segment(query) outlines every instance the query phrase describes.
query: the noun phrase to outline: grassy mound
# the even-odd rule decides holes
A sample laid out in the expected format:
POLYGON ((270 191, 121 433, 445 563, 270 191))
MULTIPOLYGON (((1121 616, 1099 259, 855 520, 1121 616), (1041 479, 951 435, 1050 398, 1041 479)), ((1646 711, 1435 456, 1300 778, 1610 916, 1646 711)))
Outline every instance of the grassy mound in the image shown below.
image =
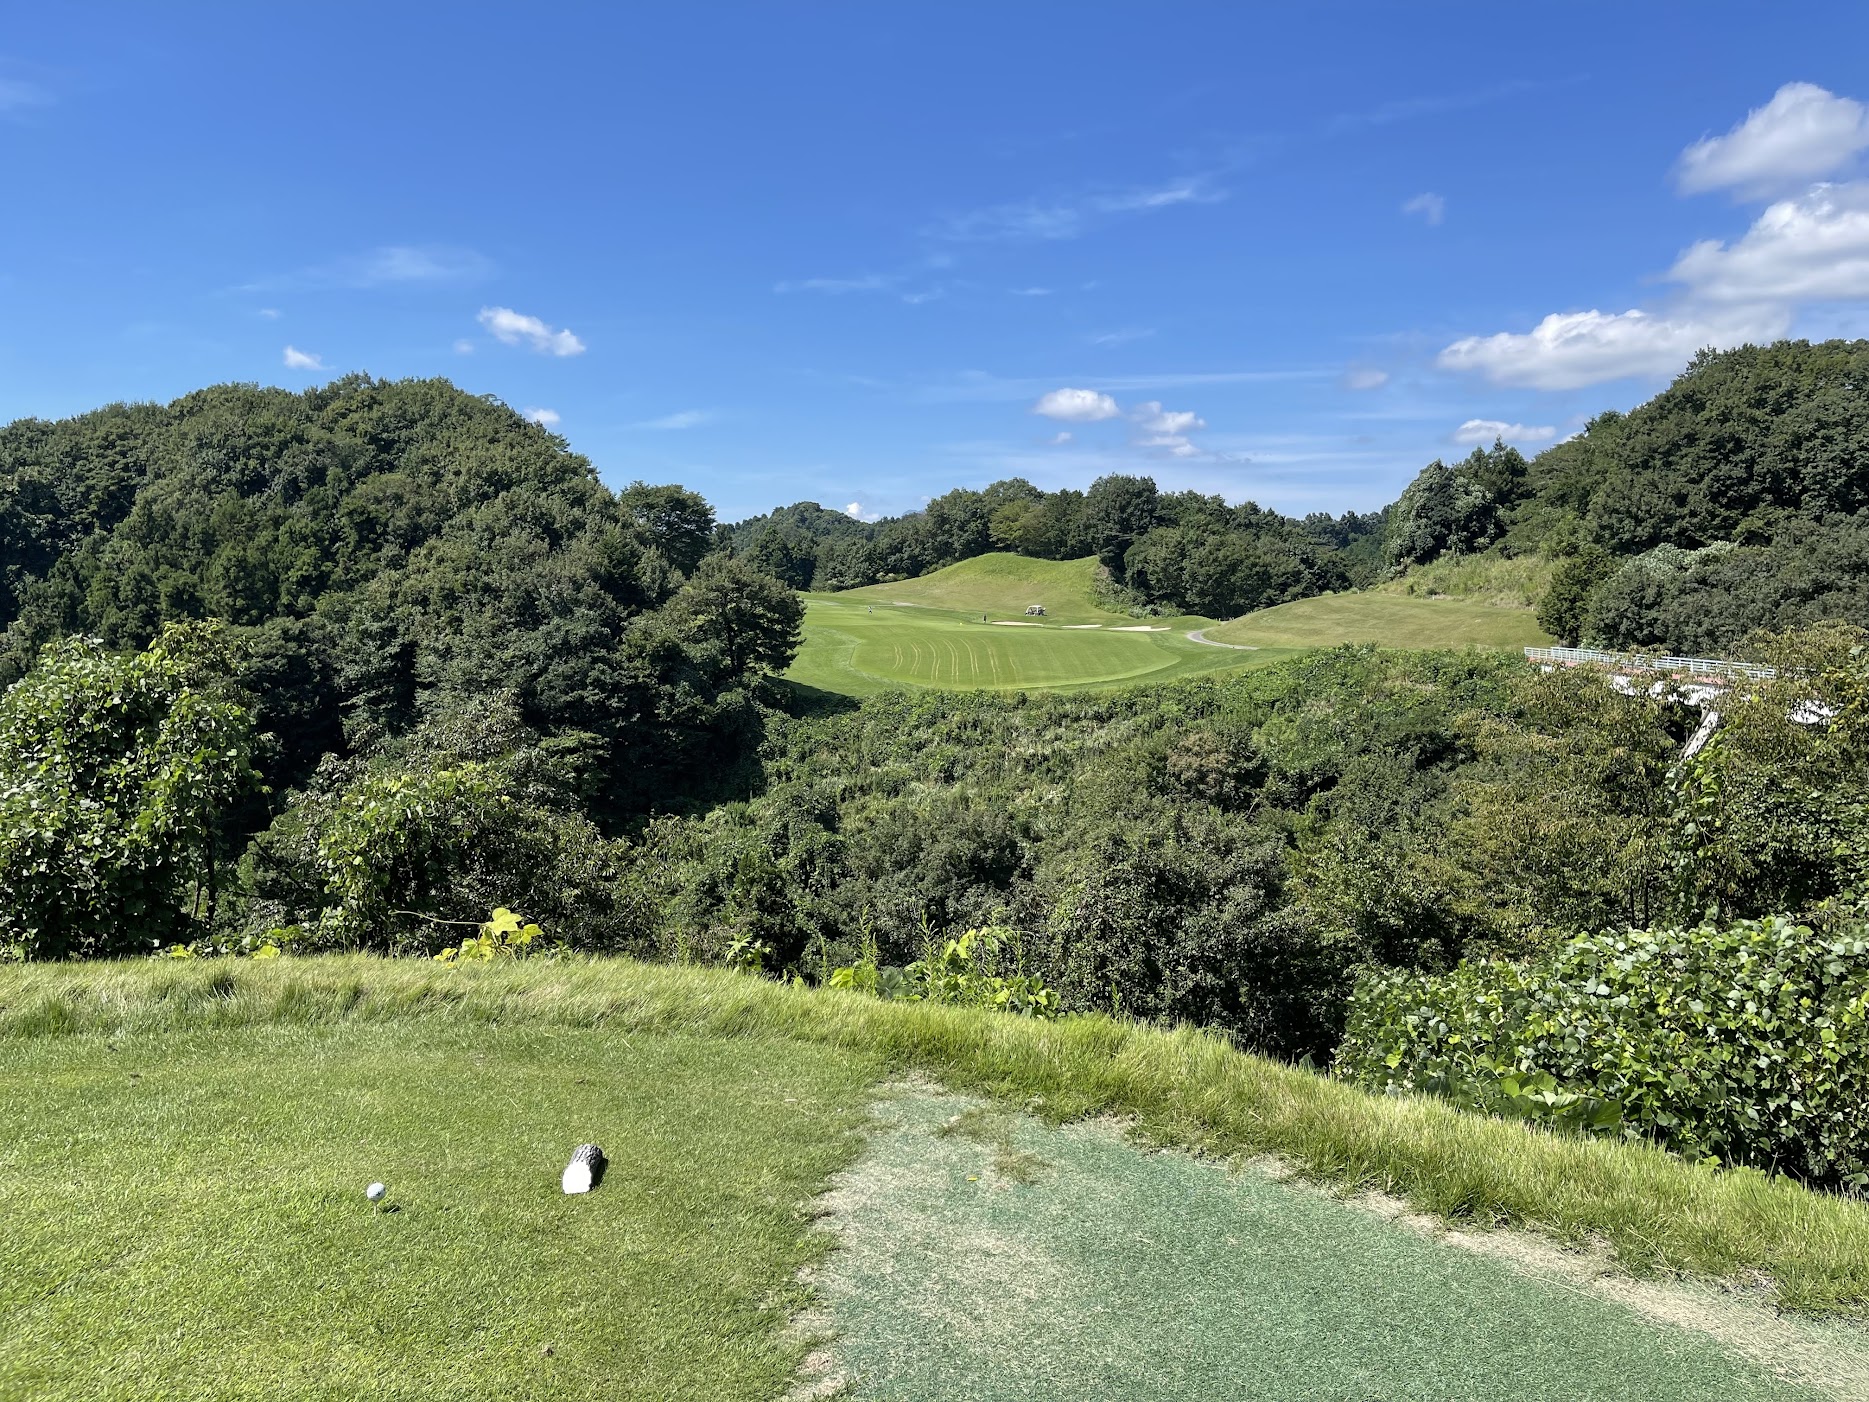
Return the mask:
POLYGON ((1411 566, 1401 577, 1384 581, 1372 587, 1372 592, 1421 597, 1447 596, 1508 607, 1534 609, 1548 587, 1558 561, 1539 555, 1508 557, 1485 554, 1446 556, 1426 564, 1411 566))
MULTIPOLYGON (((74 1138, 66 1127, 14 1109, 60 1081, 49 1060, 67 1039, 97 1067, 131 1050, 152 1061, 142 1037, 183 1032, 212 1056, 252 1029, 346 1029, 346 1038, 398 1028, 440 1069, 449 1028, 460 1030, 458 1061, 518 1030, 600 1032, 629 1039, 681 1036, 826 1048, 868 1070, 921 1071, 954 1086, 1033 1106, 1057 1121, 1101 1114, 1128 1116, 1147 1137, 1228 1155, 1276 1154, 1304 1175, 1347 1188, 1378 1188, 1443 1217, 1534 1227, 1564 1241, 1604 1240, 1626 1267, 1736 1278, 1771 1276, 1784 1305, 1869 1316, 1869 1203, 1813 1193, 1785 1180, 1688 1164, 1646 1144, 1564 1138, 1408 1095, 1380 1096, 1253 1056, 1194 1030, 1164 1031, 1091 1016, 1044 1024, 982 1011, 882 1002, 861 994, 795 988, 728 972, 607 960, 543 961, 470 969, 352 957, 186 965, 149 962, 82 966, 36 965, 0 971, 0 1031, 9 1113, 24 1122, 0 1147, 0 1210, 11 1224, 0 1253, 37 1240, 36 1284, 0 1286, 35 1301, 84 1264, 60 1248, 57 1225, 82 1191, 45 1173, 42 1158, 74 1138), (30 1154, 42 1171, 18 1172, 30 1154)), ((503 1053, 488 1056, 487 1094, 521 1113, 530 1082, 512 1079, 503 1053)), ((293 1095, 297 1056, 266 1059, 279 1102, 293 1095)), ((571 1114, 538 1131, 541 1145, 578 1136, 584 1123, 571 1114)), ((437 1117, 435 1145, 466 1156, 468 1141, 437 1117)), ((339 1115, 306 1132, 355 1140, 358 1132, 339 1115)), ((322 1212, 324 1186, 312 1185, 300 1210, 322 1212)), ((364 1163, 345 1160, 339 1177, 350 1192, 364 1163)), ((809 1163, 783 1178, 788 1192, 815 1172, 809 1163)), ((17 1262, 0 1261, 0 1282, 21 1280, 17 1262)), ((193 1082, 205 1104, 223 1082, 193 1082)), ((470 1088, 451 1081, 442 1105, 470 1088)), ((277 1142, 261 1162, 281 1164, 277 1142)), ((398 1092, 372 1081, 378 1098, 398 1092)), ((486 1211, 477 1197, 460 1210, 486 1211)))
POLYGON ((1553 640, 1539 628, 1531 609, 1501 606, 1471 598, 1361 592, 1318 596, 1266 609, 1206 630, 1206 636, 1217 641, 1271 647, 1325 647, 1348 643, 1370 643, 1396 648, 1509 647, 1550 644, 1553 640))
POLYGON ((1029 605, 1044 605, 1048 623, 1129 625, 1139 621, 1096 604, 1093 598, 1093 583, 1098 564, 1094 557, 1068 561, 1041 560, 1010 553, 988 553, 917 578, 841 592, 833 597, 865 605, 908 604, 1002 618, 1021 618, 1029 605))

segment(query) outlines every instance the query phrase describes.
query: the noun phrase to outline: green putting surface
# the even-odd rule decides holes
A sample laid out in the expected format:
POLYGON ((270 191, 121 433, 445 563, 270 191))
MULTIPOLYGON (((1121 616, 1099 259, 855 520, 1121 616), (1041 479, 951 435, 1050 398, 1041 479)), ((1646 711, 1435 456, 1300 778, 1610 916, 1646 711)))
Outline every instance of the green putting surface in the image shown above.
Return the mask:
POLYGON ((835 1363, 865 1402, 1105 1402, 1502 1402, 1778 1402, 1836 1396, 1788 1381, 1699 1331, 1659 1324, 1583 1289, 1520 1273, 1500 1261, 1434 1241, 1362 1209, 1249 1172, 1235 1174, 1179 1153, 1143 1153, 1100 1124, 1050 1131, 1026 1118, 976 1110, 944 1135, 962 1100, 904 1092, 879 1103, 880 1130, 830 1200, 841 1245, 820 1279, 837 1335, 835 1363))

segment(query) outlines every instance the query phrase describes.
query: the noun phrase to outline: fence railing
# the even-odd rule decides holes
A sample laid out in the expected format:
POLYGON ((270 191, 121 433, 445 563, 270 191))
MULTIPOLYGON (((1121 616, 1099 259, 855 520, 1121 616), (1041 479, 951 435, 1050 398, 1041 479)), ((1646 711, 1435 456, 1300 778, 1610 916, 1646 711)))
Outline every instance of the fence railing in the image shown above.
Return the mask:
POLYGON ((1680 676, 1739 678, 1769 680, 1777 677, 1777 670, 1771 666, 1718 659, 1613 652, 1587 648, 1529 647, 1523 649, 1527 659, 1559 665, 1593 664, 1631 671, 1648 671, 1680 676))

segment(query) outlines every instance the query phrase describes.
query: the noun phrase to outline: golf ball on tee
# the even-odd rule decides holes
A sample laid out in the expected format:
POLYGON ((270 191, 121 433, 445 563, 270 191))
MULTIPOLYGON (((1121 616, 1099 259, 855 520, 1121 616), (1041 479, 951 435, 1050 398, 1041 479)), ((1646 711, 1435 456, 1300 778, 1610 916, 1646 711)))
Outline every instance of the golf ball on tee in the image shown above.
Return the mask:
POLYGON ((375 1203, 381 1201, 387 1192, 384 1184, 380 1182, 373 1182, 366 1188, 366 1195, 370 1202, 375 1203))

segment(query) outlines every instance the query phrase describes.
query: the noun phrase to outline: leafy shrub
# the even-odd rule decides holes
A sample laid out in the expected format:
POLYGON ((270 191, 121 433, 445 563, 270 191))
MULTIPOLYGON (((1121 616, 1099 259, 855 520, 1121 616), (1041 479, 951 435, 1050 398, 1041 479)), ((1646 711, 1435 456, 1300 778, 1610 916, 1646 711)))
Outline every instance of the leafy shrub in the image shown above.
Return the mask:
POLYGON ((140 654, 114 655, 95 639, 75 638, 47 646, 29 674, 0 697, 0 950, 31 959, 143 953, 206 929, 216 900, 218 821, 255 777, 249 765, 253 739, 247 714, 225 685, 229 663, 219 633, 211 628, 172 626, 140 654))
POLYGON ((1466 961, 1447 974, 1382 973, 1358 986, 1335 1074, 1370 1089, 1431 1091, 1478 1109, 1591 1132, 1653 1137, 1684 1154, 1789 1173, 1810 1181, 1862 1189, 1869 1180, 1869 932, 1859 925, 1824 938, 1787 919, 1773 918, 1712 927, 1584 936, 1541 958, 1524 962, 1466 961))
POLYGON ((827 980, 830 987, 855 989, 894 999, 990 1008, 1047 1020, 1060 1016, 1060 997, 1037 976, 1024 972, 1017 933, 1003 926, 992 925, 965 930, 960 936, 945 941, 905 968, 878 967, 872 948, 857 964, 836 968, 827 980), (999 972, 1010 962, 1013 972, 999 972))

